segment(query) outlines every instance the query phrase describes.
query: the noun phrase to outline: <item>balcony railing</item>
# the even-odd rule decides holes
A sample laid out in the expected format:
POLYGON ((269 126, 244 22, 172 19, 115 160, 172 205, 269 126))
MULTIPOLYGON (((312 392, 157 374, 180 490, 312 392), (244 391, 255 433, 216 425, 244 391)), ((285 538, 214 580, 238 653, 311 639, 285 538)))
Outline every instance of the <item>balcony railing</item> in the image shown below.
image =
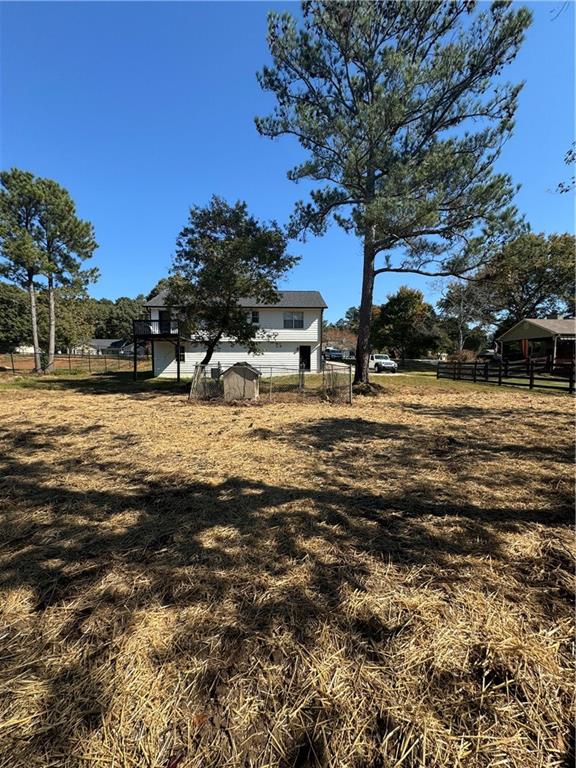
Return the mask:
POLYGON ((181 334, 180 321, 176 320, 133 320, 133 332, 135 337, 171 336, 177 336, 181 334))

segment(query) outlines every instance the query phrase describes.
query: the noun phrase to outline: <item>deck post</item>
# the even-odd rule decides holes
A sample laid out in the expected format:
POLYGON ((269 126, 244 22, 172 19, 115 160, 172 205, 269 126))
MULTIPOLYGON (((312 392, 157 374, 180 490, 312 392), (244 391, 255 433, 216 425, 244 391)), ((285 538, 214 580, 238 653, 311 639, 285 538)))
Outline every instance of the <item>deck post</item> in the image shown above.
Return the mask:
POLYGON ((178 336, 176 344, 176 352, 177 374, 177 381, 179 384, 180 380, 180 337, 178 336))

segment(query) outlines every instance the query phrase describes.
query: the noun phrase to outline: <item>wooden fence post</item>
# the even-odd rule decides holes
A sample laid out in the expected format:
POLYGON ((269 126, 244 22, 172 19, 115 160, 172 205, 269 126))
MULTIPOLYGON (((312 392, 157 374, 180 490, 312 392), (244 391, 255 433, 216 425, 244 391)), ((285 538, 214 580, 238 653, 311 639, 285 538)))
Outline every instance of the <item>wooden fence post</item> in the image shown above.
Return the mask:
POLYGON ((11 364, 13 375, 16 375, 16 371, 15 370, 13 353, 11 351, 10 356, 11 360, 11 364))
POLYGON ((69 369, 69 373, 71 373, 71 355, 69 351, 68 355, 69 369))
POLYGON ((476 359, 474 362, 473 380, 475 384, 477 380, 477 367, 478 363, 476 359))
POLYGON ((534 361, 532 360, 530 361, 529 372, 529 389, 533 389, 534 385, 534 361))
POLYGON ((461 361, 458 361, 457 368, 457 379, 460 380, 461 380, 462 365, 461 361))
POLYGON ((499 363, 498 381, 498 385, 501 386, 502 384, 502 362, 499 363))
POLYGON ((271 366, 270 371, 269 390, 269 400, 271 403, 272 399, 272 395, 273 373, 273 369, 271 366))
POLYGON ((575 390, 575 365, 574 361, 570 367, 570 368, 568 388, 568 393, 573 394, 575 390))
POLYGON ((436 378, 439 379, 440 377, 440 368, 441 362, 439 361, 438 360, 436 374, 436 378))
POLYGON ((107 361, 106 354, 104 351, 104 370, 105 368, 104 372, 107 373, 107 361))
POLYGON ((91 374, 91 356, 89 351, 88 353, 88 369, 91 374))

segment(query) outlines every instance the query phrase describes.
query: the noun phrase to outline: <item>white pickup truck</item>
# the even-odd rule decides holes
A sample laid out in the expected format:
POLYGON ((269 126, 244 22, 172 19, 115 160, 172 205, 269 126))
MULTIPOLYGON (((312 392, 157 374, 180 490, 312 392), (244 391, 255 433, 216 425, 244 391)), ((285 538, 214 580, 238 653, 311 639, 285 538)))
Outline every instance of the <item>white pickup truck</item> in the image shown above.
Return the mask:
POLYGON ((377 373, 386 372, 395 373, 398 367, 396 362, 390 358, 388 354, 371 354, 369 357, 369 369, 373 370, 377 373))

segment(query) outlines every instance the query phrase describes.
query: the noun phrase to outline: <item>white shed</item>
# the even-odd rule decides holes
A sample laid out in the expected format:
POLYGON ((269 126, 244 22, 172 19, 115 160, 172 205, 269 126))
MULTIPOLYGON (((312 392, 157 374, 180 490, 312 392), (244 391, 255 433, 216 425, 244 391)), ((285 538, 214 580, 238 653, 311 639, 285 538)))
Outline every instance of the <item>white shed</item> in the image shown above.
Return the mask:
POLYGON ((223 377, 224 397, 225 401, 230 401, 246 399, 257 400, 259 396, 259 379, 261 375, 260 371, 246 362, 237 362, 224 372, 223 377))

